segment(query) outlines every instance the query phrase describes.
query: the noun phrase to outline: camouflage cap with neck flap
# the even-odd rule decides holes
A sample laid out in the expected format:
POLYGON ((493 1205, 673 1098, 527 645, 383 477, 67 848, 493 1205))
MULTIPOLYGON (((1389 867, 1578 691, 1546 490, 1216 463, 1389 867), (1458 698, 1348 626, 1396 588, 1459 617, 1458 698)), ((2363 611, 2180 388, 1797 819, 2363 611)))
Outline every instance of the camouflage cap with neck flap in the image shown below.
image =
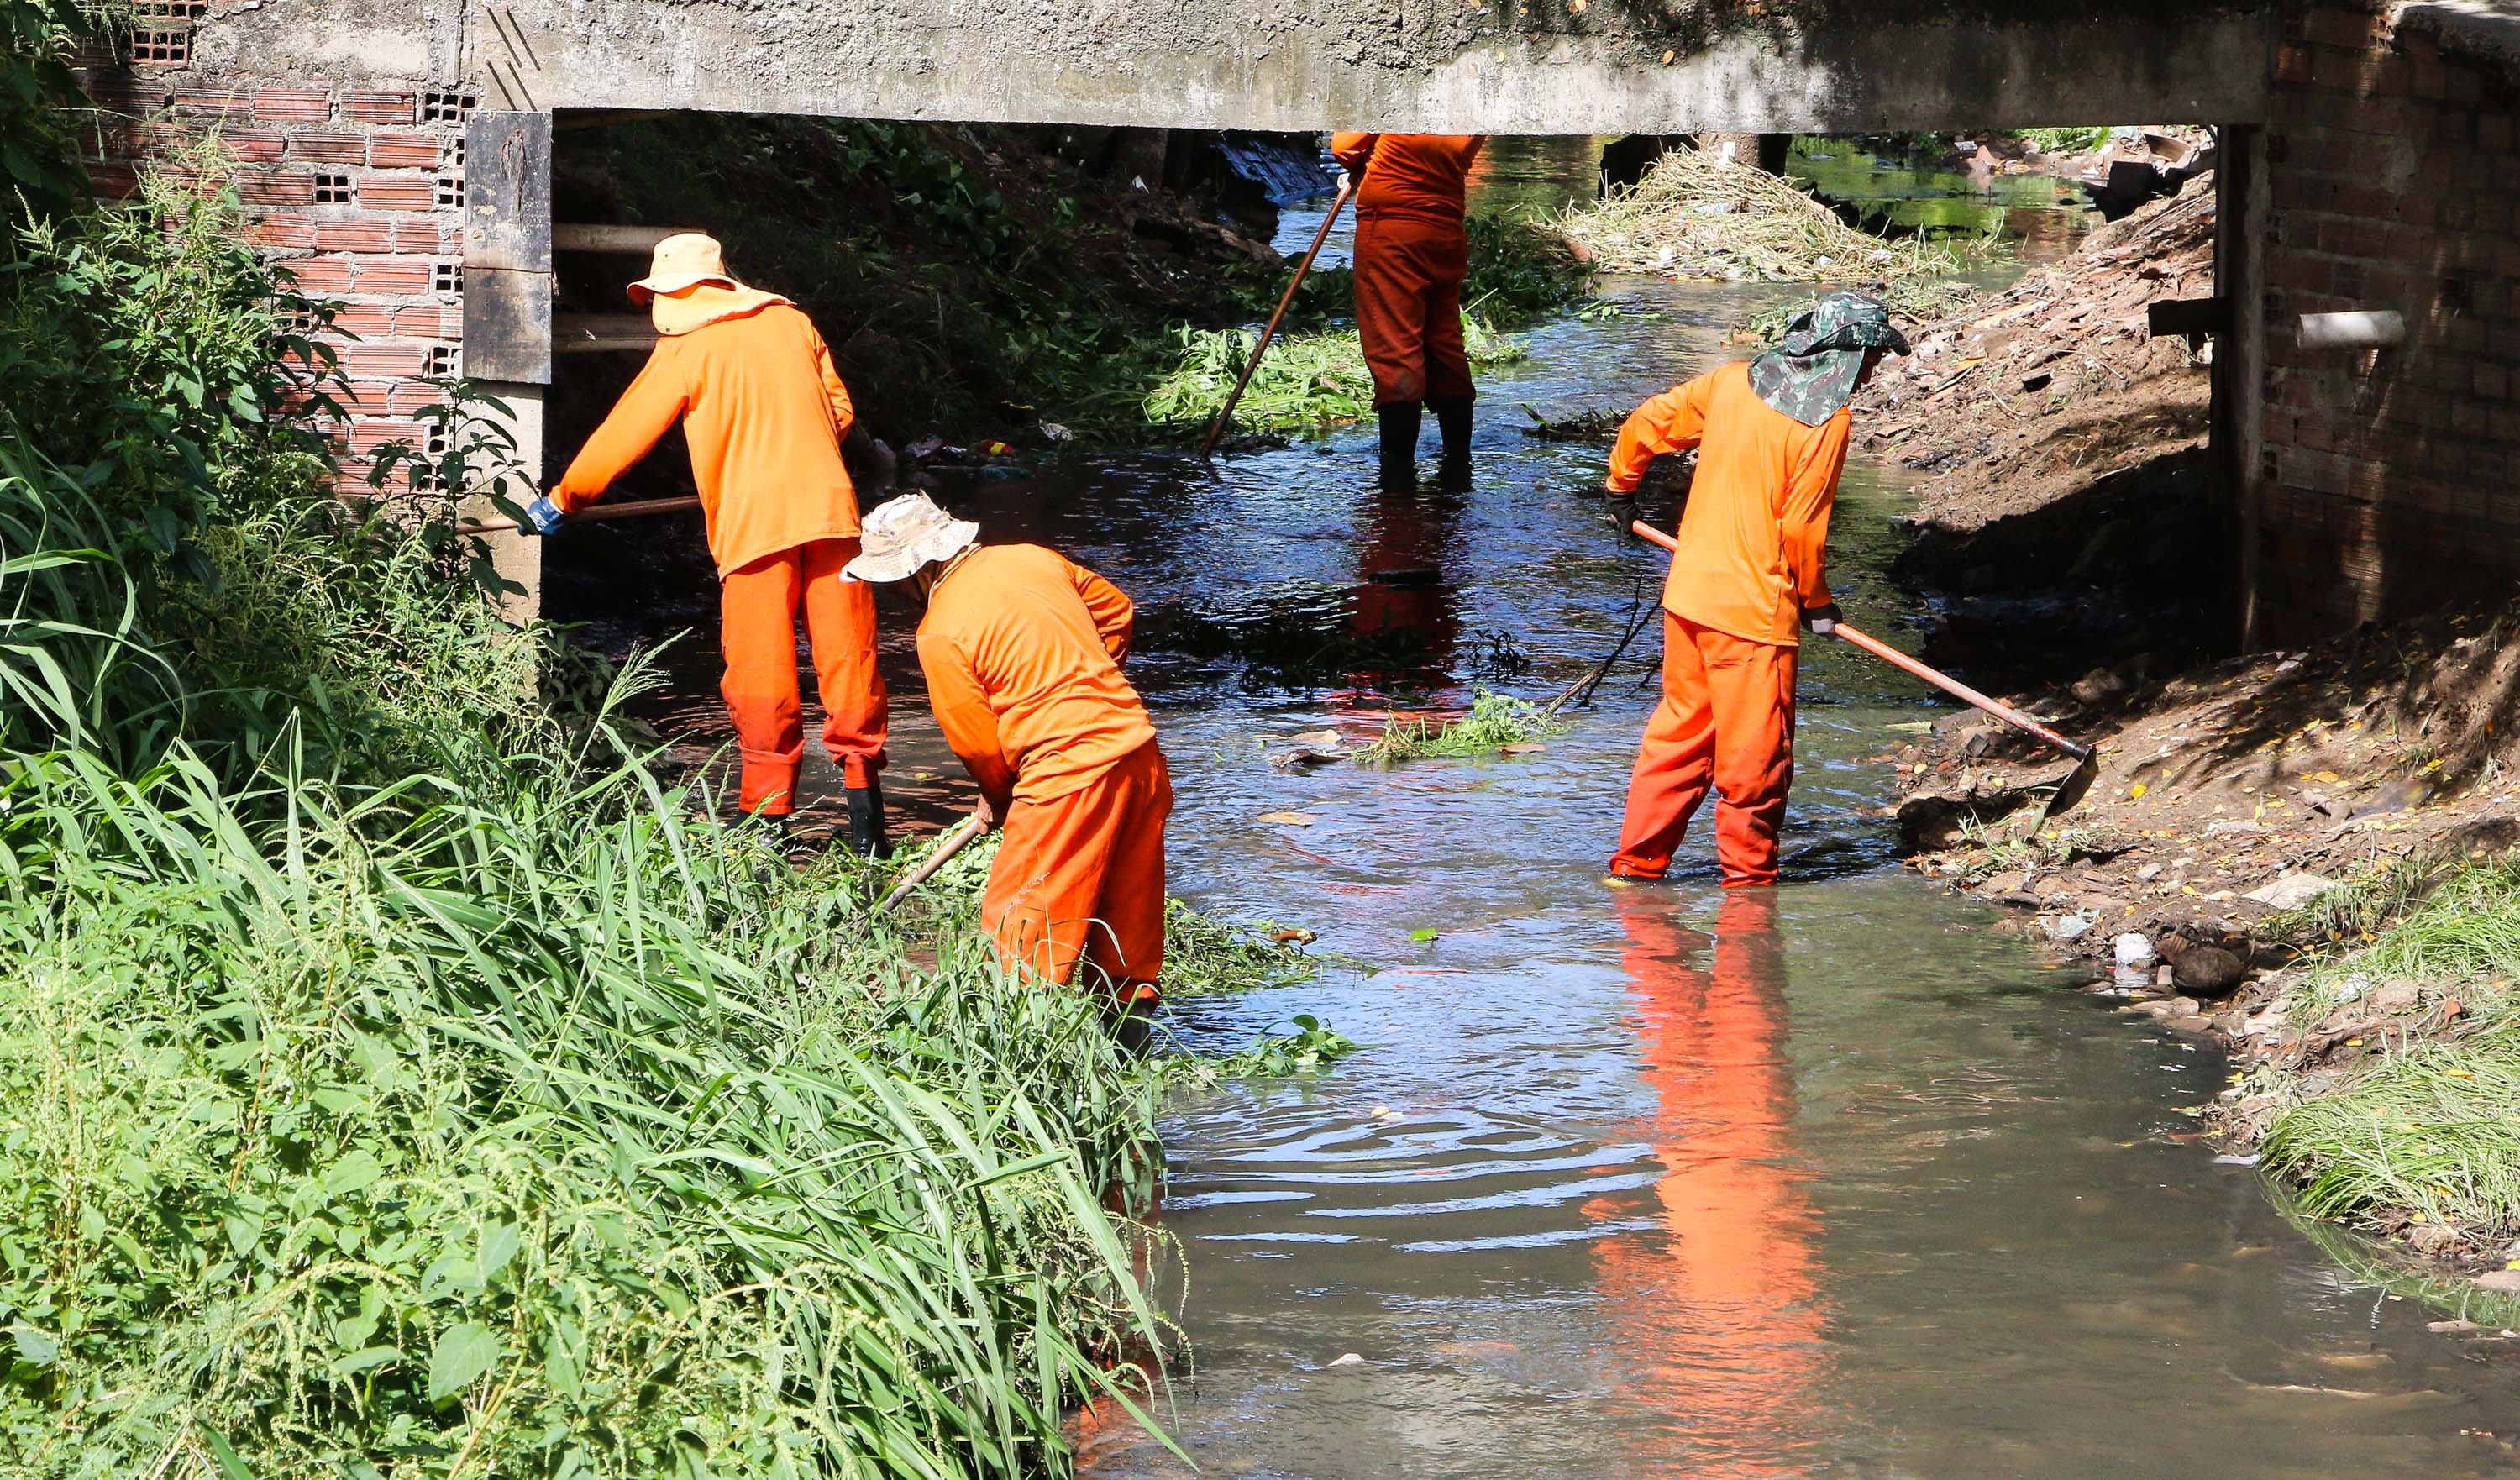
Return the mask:
POLYGON ((1751 386, 1763 403, 1810 426, 1826 422, 1852 398, 1867 354, 1874 349, 1902 355, 1911 352, 1908 338, 1891 323, 1891 309, 1883 300, 1864 293, 1831 292, 1792 321, 1778 346, 1752 359, 1749 372, 1751 386))

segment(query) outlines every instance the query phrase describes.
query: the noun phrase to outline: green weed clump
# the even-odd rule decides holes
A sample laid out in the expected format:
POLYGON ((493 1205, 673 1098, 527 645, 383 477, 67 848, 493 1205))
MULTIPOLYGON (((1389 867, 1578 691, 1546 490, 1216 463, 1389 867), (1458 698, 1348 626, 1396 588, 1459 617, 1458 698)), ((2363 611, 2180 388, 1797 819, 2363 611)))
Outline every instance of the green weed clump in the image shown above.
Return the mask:
MULTIPOLYGON (((1235 409, 1236 426, 1252 430, 1293 430, 1358 421, 1373 414, 1373 386, 1358 336, 1352 329, 1279 335, 1235 409)), ((1147 393, 1141 409, 1149 424, 1203 427, 1224 404, 1259 340, 1256 330, 1204 331, 1185 325, 1175 333, 1182 349, 1176 368, 1147 393)), ((1475 314, 1464 313, 1462 333, 1473 367, 1501 365, 1526 357, 1519 341, 1499 333, 1475 314)))
POLYGON ((2298 1182, 2304 1211, 2330 1219, 2408 1209, 2434 1221, 2462 1223, 2490 1232, 2520 1228, 2520 1122, 2511 1108, 2520 1102, 2520 1023, 2506 1020, 2473 1036, 2410 1047, 2335 1093, 2286 1107, 2271 1124, 2261 1151, 2267 1169, 2298 1182))
POLYGON ((1446 721, 1387 719, 1383 735, 1355 752, 1359 763, 1386 765, 1426 756, 1471 756, 1495 753, 1509 745, 1529 743, 1566 731, 1570 726, 1534 703, 1478 688, 1468 712, 1446 721))

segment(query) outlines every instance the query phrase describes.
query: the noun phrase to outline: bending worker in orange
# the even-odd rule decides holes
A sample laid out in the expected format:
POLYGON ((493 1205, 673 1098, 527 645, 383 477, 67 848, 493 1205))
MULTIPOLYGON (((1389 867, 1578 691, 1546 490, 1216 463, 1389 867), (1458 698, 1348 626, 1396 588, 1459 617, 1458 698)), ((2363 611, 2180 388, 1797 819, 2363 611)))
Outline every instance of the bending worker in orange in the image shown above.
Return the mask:
POLYGON ((800 610, 805 620, 826 716, 824 743, 844 774, 849 841, 869 855, 886 852, 879 779, 887 729, 886 695, 876 663, 875 605, 869 588, 844 578, 841 567, 858 553, 859 511, 840 448, 853 420, 852 402, 815 327, 788 299, 744 286, 726 273, 716 240, 685 233, 657 243, 650 275, 628 288, 633 301, 649 304, 659 336, 649 361, 551 491, 527 510, 533 529, 548 535, 639 461, 680 420, 722 587, 723 693, 742 754, 740 804, 744 812, 783 818, 792 811, 803 745, 795 631, 800 610))
POLYGON ((1662 600, 1666 643, 1662 698, 1650 718, 1635 764, 1613 875, 1660 878, 1710 785, 1717 791, 1717 852, 1726 887, 1775 883, 1778 833, 1791 780, 1798 624, 1826 637, 1838 617, 1825 581, 1825 535, 1852 426, 1848 401, 1885 354, 1909 352, 1883 302, 1862 294, 1838 292, 1796 319, 1778 348, 1709 373, 1647 401, 1625 422, 1612 455, 1606 488, 1620 528, 1635 516, 1633 494, 1653 457, 1695 447, 1699 453, 1662 600))
POLYGON ((978 786, 986 818, 1002 823, 1006 831, 983 896, 981 919, 1008 969, 1026 968, 1046 982, 1065 984, 1084 966, 1094 984, 1107 988, 1126 1036, 1140 1035, 1154 1004, 1164 949, 1165 878, 1164 829, 1173 801, 1167 768, 1145 705, 1121 672, 1134 621, 1131 600, 1102 577, 1038 545, 977 546, 975 524, 952 518, 922 493, 896 497, 871 512, 851 576, 867 583, 905 582, 923 610, 917 646, 940 730, 978 786))
POLYGON ((1358 183, 1353 275, 1356 312, 1363 351, 1372 377, 1380 435, 1380 477, 1386 487, 1414 486, 1422 405, 1436 411, 1443 451, 1438 476, 1450 489, 1467 486, 1471 413, 1475 394, 1462 330, 1462 289, 1466 270, 1465 195, 1467 173, 1486 141, 1484 137, 1342 132, 1332 135, 1331 153, 1358 183))

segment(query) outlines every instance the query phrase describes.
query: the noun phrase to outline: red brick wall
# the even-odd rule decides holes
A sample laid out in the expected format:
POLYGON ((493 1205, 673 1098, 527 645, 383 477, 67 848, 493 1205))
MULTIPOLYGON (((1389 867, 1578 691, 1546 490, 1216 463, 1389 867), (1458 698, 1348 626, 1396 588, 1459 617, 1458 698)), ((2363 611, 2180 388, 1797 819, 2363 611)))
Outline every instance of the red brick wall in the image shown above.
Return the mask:
POLYGON ((348 379, 339 432, 354 456, 398 438, 425 443, 417 412, 438 399, 424 378, 456 373, 460 367, 462 132, 472 99, 450 92, 341 81, 244 81, 197 75, 189 64, 127 63, 91 68, 84 75, 91 95, 103 109, 91 170, 101 190, 119 195, 135 187, 138 163, 182 140, 213 134, 237 162, 239 190, 249 209, 248 239, 296 275, 301 292, 341 304, 330 340, 348 379))
POLYGON ((2514 148, 2514 84, 2498 66, 2367 4, 2291 2, 2284 17, 2274 110, 2267 134, 2266 356, 2263 455, 2243 511, 2256 575, 2254 639, 2278 646, 2379 618, 2509 590, 2520 569, 2520 148, 2514 148), (2408 318, 2408 343, 2378 352, 2298 348, 2293 324, 2302 312, 2395 308, 2408 318))

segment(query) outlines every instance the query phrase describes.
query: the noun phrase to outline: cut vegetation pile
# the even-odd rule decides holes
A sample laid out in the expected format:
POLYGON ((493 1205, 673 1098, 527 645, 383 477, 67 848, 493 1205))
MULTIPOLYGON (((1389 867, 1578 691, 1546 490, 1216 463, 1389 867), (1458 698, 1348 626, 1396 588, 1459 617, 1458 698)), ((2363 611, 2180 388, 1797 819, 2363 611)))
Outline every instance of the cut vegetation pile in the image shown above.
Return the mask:
POLYGON ((1639 183, 1597 203, 1570 210, 1549 224, 1585 248, 1597 268, 1731 282, 1809 282, 1892 285, 1955 274, 1984 253, 1984 248, 1914 237, 1895 244, 1848 226, 1835 212, 1787 179, 1716 154, 1684 149, 1667 152, 1639 183))

